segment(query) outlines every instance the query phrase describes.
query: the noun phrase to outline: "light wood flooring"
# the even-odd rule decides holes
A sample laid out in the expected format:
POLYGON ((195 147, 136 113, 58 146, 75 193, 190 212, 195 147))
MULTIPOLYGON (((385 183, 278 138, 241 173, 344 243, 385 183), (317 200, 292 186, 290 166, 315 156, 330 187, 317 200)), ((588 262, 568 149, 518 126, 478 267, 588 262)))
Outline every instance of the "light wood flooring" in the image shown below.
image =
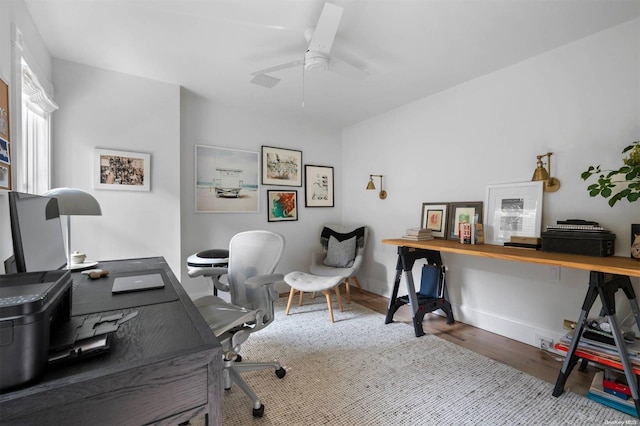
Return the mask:
MULTIPOLYGON (((557 355, 546 352, 534 347, 457 321, 451 325, 446 324, 446 318, 433 314, 428 314, 424 316, 423 327, 424 331, 483 355, 550 383, 555 384, 564 359, 557 355)), ((598 371, 597 367, 589 365, 584 372, 578 370, 577 364, 568 378, 565 389, 584 396, 589 389, 594 374, 598 371)), ((389 299, 366 291, 361 292, 356 288, 352 287, 351 296, 352 301, 380 313, 386 314, 389 299)), ((410 313, 407 308, 406 314, 398 311, 394 317, 396 321, 411 321, 410 313)), ((411 330, 407 338, 416 338, 411 330)))

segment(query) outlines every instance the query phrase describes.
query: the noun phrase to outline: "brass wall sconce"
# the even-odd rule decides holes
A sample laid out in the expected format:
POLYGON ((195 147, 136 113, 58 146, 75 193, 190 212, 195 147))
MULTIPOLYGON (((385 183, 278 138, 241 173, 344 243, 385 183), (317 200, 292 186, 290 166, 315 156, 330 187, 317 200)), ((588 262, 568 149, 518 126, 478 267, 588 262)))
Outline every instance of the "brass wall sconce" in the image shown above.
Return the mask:
POLYGON ((383 189, 382 182, 383 175, 370 175, 369 181, 367 185, 366 190, 375 190, 376 188, 373 179, 373 177, 379 177, 380 179, 380 187, 379 198, 383 200, 387 198, 387 192, 383 189))
POLYGON ((558 179, 551 177, 551 172, 550 159, 553 152, 549 152, 541 155, 537 155, 537 166, 532 177, 531 181, 544 181, 543 186, 545 192, 553 192, 557 191, 560 187, 560 183, 558 179), (542 159, 545 155, 547 158, 547 168, 545 168, 542 159))

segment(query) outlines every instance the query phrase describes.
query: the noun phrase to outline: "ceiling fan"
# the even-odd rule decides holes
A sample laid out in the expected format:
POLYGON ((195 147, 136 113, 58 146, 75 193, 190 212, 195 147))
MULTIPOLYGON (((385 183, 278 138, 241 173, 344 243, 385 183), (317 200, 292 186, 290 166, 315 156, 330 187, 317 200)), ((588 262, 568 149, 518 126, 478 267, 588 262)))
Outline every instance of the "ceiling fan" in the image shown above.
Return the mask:
POLYGON ((304 33, 305 38, 309 43, 306 51, 301 59, 274 66, 251 73, 253 77, 251 83, 270 88, 274 87, 281 79, 268 75, 274 72, 299 66, 303 66, 303 76, 305 71, 333 71, 351 78, 362 79, 367 75, 364 71, 336 57, 330 53, 343 11, 342 7, 326 2, 315 27, 308 28, 304 33))

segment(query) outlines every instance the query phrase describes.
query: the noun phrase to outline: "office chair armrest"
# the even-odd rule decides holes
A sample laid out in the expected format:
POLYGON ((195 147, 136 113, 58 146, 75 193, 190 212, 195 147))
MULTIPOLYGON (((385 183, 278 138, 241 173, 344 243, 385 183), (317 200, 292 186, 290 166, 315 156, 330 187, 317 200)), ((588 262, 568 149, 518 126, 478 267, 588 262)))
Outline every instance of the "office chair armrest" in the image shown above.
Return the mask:
POLYGON ((196 267, 188 270, 188 274, 191 278, 201 276, 211 277, 215 276, 219 277, 220 276, 228 273, 228 268, 216 267, 196 267))
POLYGON ((188 270, 188 275, 193 278, 199 276, 210 277, 213 282, 214 287, 220 291, 229 292, 230 290, 229 284, 220 281, 220 277, 228 273, 228 268, 216 267, 196 267, 188 270))
POLYGON ((284 274, 269 274, 267 275, 261 275, 252 277, 246 280, 245 284, 251 287, 256 288, 266 285, 271 284, 275 284, 275 283, 284 279, 284 274))

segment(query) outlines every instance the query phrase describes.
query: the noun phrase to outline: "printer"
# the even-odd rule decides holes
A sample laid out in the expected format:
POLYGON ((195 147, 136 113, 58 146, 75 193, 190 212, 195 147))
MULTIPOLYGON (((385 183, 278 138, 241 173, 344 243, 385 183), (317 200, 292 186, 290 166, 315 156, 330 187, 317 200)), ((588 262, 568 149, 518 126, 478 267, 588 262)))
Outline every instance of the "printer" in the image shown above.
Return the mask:
POLYGON ((35 379, 44 372, 48 362, 52 329, 60 323, 65 323, 71 319, 72 281, 69 270, 20 273, 0 275, 0 392, 18 386, 35 379))

